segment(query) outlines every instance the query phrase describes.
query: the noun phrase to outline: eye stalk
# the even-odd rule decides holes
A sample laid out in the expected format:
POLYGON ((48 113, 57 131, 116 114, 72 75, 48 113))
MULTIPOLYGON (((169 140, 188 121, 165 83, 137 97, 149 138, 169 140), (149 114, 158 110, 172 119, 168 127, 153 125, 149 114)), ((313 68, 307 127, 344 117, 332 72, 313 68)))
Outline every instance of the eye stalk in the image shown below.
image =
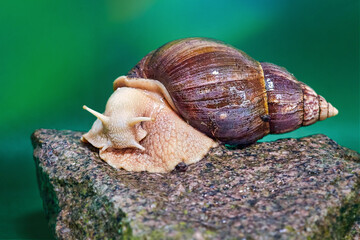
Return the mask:
POLYGON ((89 112, 99 119, 103 124, 104 125, 108 124, 109 122, 109 117, 106 116, 92 109, 91 109, 85 105, 83 105, 83 109, 87 110, 89 112))

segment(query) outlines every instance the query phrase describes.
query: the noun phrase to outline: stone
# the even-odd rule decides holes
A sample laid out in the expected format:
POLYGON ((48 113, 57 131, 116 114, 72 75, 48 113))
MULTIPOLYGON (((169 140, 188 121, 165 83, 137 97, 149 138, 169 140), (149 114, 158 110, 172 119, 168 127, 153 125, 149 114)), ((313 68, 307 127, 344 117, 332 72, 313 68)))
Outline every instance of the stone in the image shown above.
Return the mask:
POLYGON ((199 162, 166 174, 158 174, 143 172, 130 172, 113 168, 99 158, 98 150, 89 145, 80 142, 81 132, 40 129, 33 133, 32 138, 37 176, 44 209, 51 229, 57 239, 301 239, 341 238, 355 236, 359 227, 353 223, 359 220, 360 212, 360 154, 339 145, 324 135, 315 135, 298 139, 284 139, 273 142, 257 143, 242 149, 220 146, 211 150, 205 158, 199 162))

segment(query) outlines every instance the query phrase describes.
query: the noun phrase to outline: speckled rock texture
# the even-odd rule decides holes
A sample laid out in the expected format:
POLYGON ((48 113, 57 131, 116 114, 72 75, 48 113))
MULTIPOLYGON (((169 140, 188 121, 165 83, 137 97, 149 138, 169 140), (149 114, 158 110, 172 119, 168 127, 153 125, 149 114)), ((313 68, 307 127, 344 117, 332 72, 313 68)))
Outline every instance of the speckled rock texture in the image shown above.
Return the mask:
POLYGON ((57 239, 302 239, 339 239, 360 236, 356 232, 360 226, 353 223, 359 221, 360 203, 360 154, 340 146, 324 135, 315 135, 299 139, 285 139, 272 142, 255 144, 243 149, 227 149, 224 145, 214 149, 200 162, 189 166, 185 172, 177 170, 167 174, 135 173, 114 169, 99 158, 97 149, 80 142, 81 132, 39 129, 32 136, 36 168, 40 191, 49 224, 57 239))
POLYGON ((351 229, 348 233, 344 238, 346 240, 360 240, 360 217, 359 215, 357 220, 351 229))

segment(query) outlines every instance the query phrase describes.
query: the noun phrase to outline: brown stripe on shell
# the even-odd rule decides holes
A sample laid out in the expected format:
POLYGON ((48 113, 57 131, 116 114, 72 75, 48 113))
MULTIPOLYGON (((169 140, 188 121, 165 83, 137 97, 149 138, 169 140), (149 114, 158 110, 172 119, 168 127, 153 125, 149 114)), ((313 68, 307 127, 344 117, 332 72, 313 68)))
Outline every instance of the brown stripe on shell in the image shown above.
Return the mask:
POLYGON ((328 105, 329 105, 327 101, 320 95, 318 95, 319 105, 320 112, 319 115, 319 119, 320 121, 324 120, 328 118, 328 105))
POLYGON ((296 129, 302 125, 303 115, 303 94, 301 86, 294 76, 285 69, 274 64, 262 62, 261 64, 264 72, 265 81, 267 93, 269 111, 270 121, 270 133, 285 133, 296 129))
POLYGON ((331 117, 335 116, 338 114, 338 110, 334 107, 333 107, 331 103, 327 102, 322 96, 318 95, 319 103, 319 107, 320 111, 319 116, 319 120, 324 120, 331 117))
POLYGON ((140 77, 144 76, 161 81, 169 92, 180 115, 194 127, 212 137, 224 142, 236 144, 247 144, 257 140, 269 133, 269 123, 261 120, 261 116, 268 115, 266 99, 266 93, 263 73, 260 64, 243 52, 220 42, 199 38, 192 38, 172 42, 161 47, 154 52, 146 60, 142 59, 136 68, 141 69, 143 73, 138 70, 129 71, 140 77))
POLYGON ((305 126, 310 125, 314 123, 319 120, 319 116, 320 112, 319 107, 319 101, 318 96, 314 90, 305 84, 301 82, 302 91, 303 89, 304 101, 304 117, 302 125, 305 126))

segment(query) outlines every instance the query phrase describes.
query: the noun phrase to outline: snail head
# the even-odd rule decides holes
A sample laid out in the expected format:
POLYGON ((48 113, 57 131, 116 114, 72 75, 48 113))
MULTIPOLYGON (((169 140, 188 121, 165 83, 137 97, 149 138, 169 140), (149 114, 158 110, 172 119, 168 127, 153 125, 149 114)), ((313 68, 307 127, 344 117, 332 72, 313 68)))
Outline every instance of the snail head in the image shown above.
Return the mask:
MULTIPOLYGON (((135 112, 128 108, 121 108, 121 106, 115 106, 111 105, 106 110, 104 115, 84 105, 83 108, 93 115, 97 117, 97 119, 94 123, 91 130, 83 136, 83 140, 85 139, 93 145, 104 151, 108 148, 114 148, 118 149, 127 148, 136 148, 142 150, 146 150, 139 142, 146 137, 147 133, 141 126, 140 123, 146 121, 152 121, 152 117, 137 117, 135 112)), ((114 94, 114 97, 120 104, 122 99, 127 102, 127 96, 122 94, 114 94)))

